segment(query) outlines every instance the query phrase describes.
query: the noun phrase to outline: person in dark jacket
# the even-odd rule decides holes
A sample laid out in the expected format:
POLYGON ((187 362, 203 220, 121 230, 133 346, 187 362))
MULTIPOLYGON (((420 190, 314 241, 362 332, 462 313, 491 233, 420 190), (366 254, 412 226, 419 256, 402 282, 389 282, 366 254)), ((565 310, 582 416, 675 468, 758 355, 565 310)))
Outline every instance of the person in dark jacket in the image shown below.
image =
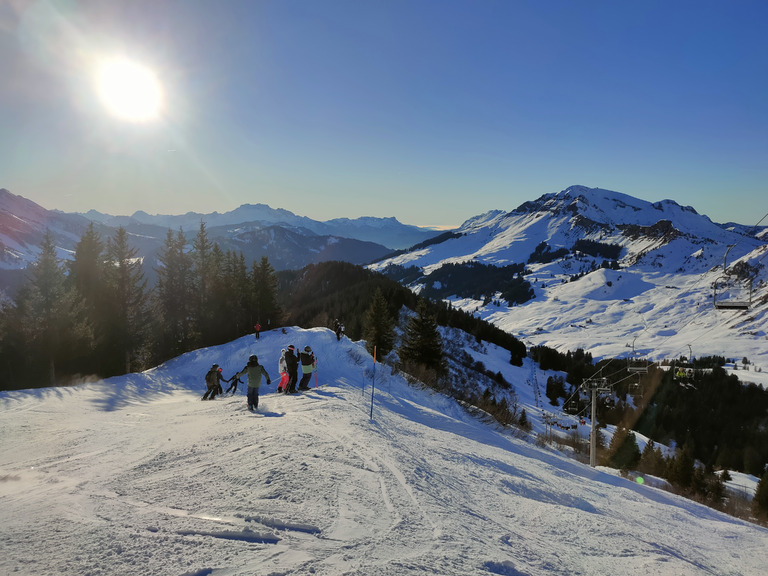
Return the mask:
POLYGON ((234 378, 239 378, 247 373, 248 387, 247 398, 248 410, 253 411, 258 408, 259 398, 259 391, 262 381, 262 377, 266 377, 267 385, 271 384, 271 379, 263 366, 258 363, 258 357, 255 355, 251 355, 245 367, 239 372, 235 374, 234 378))
POLYGON ((230 382, 222 376, 222 370, 217 363, 212 365, 212 366, 206 374, 205 378, 207 389, 201 400, 213 400, 217 394, 222 394, 223 391, 220 382, 230 382))
POLYGON ((299 355, 302 372, 302 377, 298 389, 301 390, 308 390, 311 377, 315 367, 315 357, 310 346, 305 346, 304 350, 299 355))
POLYGON ((336 335, 337 339, 338 342, 344 333, 344 325, 337 319, 335 319, 334 322, 333 329, 336 335))
POLYGON ((230 380, 231 384, 225 393, 230 393, 228 392, 232 391, 232 395, 235 395, 237 391, 238 384, 242 383, 238 377, 234 376, 230 378, 230 380))
POLYGON ((295 349, 294 345, 290 345, 285 353, 286 366, 289 377, 286 393, 296 393, 296 386, 298 378, 298 372, 299 360, 295 354, 295 349))

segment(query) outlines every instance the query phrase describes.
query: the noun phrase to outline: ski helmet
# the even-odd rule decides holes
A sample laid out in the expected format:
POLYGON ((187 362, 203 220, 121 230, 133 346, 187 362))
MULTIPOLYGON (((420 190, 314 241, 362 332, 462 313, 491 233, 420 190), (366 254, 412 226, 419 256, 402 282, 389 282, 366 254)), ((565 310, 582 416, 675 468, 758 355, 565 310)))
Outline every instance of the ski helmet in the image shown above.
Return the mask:
POLYGON ((249 360, 249 362, 253 362, 254 363, 258 362, 258 358, 257 355, 250 355, 249 360))
POLYGON ((311 350, 310 346, 306 345, 308 346, 305 346, 304 351, 308 353, 309 353, 313 350, 311 350))

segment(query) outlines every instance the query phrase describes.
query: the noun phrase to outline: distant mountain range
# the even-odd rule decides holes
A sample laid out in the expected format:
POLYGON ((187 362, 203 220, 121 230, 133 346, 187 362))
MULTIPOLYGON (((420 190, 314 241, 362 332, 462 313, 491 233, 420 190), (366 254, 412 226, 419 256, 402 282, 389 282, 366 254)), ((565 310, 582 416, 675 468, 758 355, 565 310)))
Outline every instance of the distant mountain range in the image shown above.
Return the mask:
POLYGON ((385 256, 395 249, 407 247, 435 236, 438 231, 402 224, 394 218, 333 219, 324 223, 281 209, 274 209, 263 204, 244 205, 228 213, 169 215, 151 215, 140 211, 131 216, 113 216, 93 211, 83 214, 75 214, 46 209, 5 189, 0 189, 0 289, 12 294, 23 278, 23 270, 38 257, 40 243, 47 229, 53 234, 62 259, 70 259, 81 237, 92 221, 103 238, 110 236, 122 225, 130 235, 131 241, 145 261, 147 274, 151 278, 157 254, 164 244, 168 230, 182 230, 190 241, 198 232, 202 221, 210 238, 224 250, 242 252, 249 263, 266 255, 277 270, 302 268, 308 264, 331 260, 339 260, 363 265, 385 256))
POLYGON ((544 344, 562 351, 584 348, 595 356, 632 355, 652 357, 719 355, 758 362, 768 370, 768 287, 766 229, 733 224, 720 224, 670 200, 652 203, 611 191, 575 185, 557 194, 547 194, 510 212, 493 211, 468 219, 460 228, 369 266, 409 285, 414 291, 438 297, 488 320, 530 344, 544 344), (752 306, 747 310, 721 310, 714 306, 716 296, 720 303, 751 298, 752 306), (518 277, 528 290, 508 286, 518 277), (501 280, 496 273, 500 266, 509 272, 501 280), (503 295, 519 297, 514 303, 503 295), (727 252, 727 273, 723 268, 727 252))

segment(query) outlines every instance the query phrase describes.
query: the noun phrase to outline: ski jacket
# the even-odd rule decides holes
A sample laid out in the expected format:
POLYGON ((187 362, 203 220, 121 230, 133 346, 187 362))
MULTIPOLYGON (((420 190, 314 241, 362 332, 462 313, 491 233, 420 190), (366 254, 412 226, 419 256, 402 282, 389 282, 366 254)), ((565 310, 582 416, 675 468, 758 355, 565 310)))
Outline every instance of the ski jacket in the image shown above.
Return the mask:
POLYGON ((209 388, 210 387, 214 386, 217 382, 216 374, 217 374, 216 370, 212 369, 211 369, 206 373, 205 380, 206 384, 209 388))
POLYGON ((250 362, 239 372, 234 376, 237 378, 247 374, 248 380, 248 387, 258 389, 261 387, 262 376, 266 377, 267 385, 271 384, 271 380, 264 367, 256 362, 250 362))
POLYGON ((291 350, 288 350, 285 355, 285 360, 288 373, 297 373, 298 369, 299 360, 291 350))
POLYGON ((227 381, 223 377, 220 371, 212 369, 210 369, 205 377, 206 385, 210 388, 218 385, 220 381, 227 381))
POLYGON ((278 367, 279 373, 286 372, 287 372, 287 366, 284 352, 279 359, 278 367))
POLYGON ((315 357, 313 353, 301 352, 300 357, 302 372, 305 374, 313 372, 314 368, 315 361, 315 357))

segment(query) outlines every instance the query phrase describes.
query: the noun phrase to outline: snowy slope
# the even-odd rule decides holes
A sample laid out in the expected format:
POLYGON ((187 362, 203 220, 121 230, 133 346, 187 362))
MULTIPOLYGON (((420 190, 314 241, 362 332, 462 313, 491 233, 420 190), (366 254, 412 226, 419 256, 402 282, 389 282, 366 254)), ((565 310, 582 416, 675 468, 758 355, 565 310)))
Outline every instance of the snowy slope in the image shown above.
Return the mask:
MULTIPOLYGON (((722 355, 739 359, 747 356, 755 368, 768 369, 767 327, 768 321, 768 244, 737 229, 725 229, 689 208, 667 200, 652 204, 617 192, 575 186, 556 194, 546 195, 509 213, 494 211, 470 219, 457 231, 461 236, 377 263, 370 268, 383 271, 390 264, 418 267, 426 274, 445 264, 472 261, 499 266, 525 262, 540 243, 545 242, 553 249, 570 248, 580 239, 621 246, 620 271, 600 269, 591 272, 604 258, 567 256, 548 263, 528 263, 535 299, 515 307, 453 297, 452 304, 474 313, 531 344, 542 344, 564 351, 581 347, 590 351, 594 357, 625 355, 634 340, 637 352, 658 359, 688 356, 722 355), (730 270, 735 263, 747 263, 759 269, 754 284, 753 309, 748 312, 715 310, 712 304, 714 282, 723 275, 723 260, 730 245, 727 263, 730 270)), ((417 293, 423 286, 423 279, 411 286, 417 293)), ((734 290, 744 292, 738 285, 734 290)))
MULTIPOLYGON (((179 575, 325 574, 394 575, 414 574, 531 576, 544 575, 763 575, 768 558, 768 531, 672 495, 622 479, 609 470, 592 469, 476 420, 451 400, 427 390, 412 388, 381 364, 374 365, 359 343, 338 342, 328 329, 291 330, 266 332, 258 343, 248 336, 226 345, 192 352, 146 372, 73 387, 0 394, 0 426, 4 448, 0 456, 0 574, 179 575), (249 354, 256 352, 274 380, 280 347, 310 344, 318 355, 319 389, 299 396, 274 395, 275 383, 263 389, 258 416, 246 412, 243 394, 200 403, 203 374, 213 361, 221 364, 227 377, 243 366, 249 354), (369 418, 372 385, 376 384, 373 418, 369 418)), ((511 367, 487 345, 483 361, 514 383, 522 400, 531 401, 533 366, 511 367)))

